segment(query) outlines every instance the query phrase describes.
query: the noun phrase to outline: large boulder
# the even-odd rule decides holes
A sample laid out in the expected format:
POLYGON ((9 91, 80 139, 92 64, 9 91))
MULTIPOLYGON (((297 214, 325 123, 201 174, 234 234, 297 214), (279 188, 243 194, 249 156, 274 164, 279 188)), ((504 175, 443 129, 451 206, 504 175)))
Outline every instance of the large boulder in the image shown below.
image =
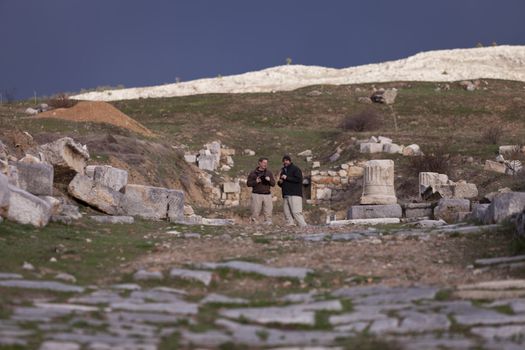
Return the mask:
POLYGON ((510 192, 506 193, 502 193, 496 196, 491 203, 488 209, 486 223, 499 223, 504 221, 512 216, 521 212, 525 209, 525 192, 510 192))
POLYGON ((55 170, 55 177, 67 181, 74 177, 76 173, 84 174, 86 163, 89 159, 89 154, 86 147, 76 142, 71 137, 65 137, 50 143, 39 146, 32 153, 40 157, 42 161, 48 162, 54 166, 55 170))
POLYGON ((121 203, 122 211, 127 215, 137 216, 147 219, 160 220, 170 218, 182 217, 184 214, 184 194, 180 191, 156 187, 131 184, 127 184, 121 203))
POLYGON ((449 223, 454 223, 460 220, 460 218, 464 217, 464 214, 470 212, 470 201, 467 199, 446 199, 444 198, 439 200, 438 204, 434 210, 434 218, 438 220, 441 219, 449 223))
POLYGON ((116 191, 120 191, 127 185, 128 179, 128 172, 125 170, 117 168, 107 165, 95 165, 91 166, 86 166, 86 175, 91 178, 97 183, 108 187, 116 191))
POLYGON ((18 186, 22 189, 35 195, 50 196, 53 194, 53 188, 54 170, 52 165, 44 162, 32 163, 19 161, 15 164, 18 172, 18 186))
POLYGON ((8 180, 6 176, 4 174, 0 173, 0 217, 7 217, 8 208, 9 208, 10 197, 10 193, 8 185, 8 180))
POLYGON ((121 212, 120 207, 123 196, 121 192, 116 191, 109 187, 97 183, 86 175, 77 174, 70 183, 68 187, 68 192, 75 198, 110 215, 117 215, 121 212))
POLYGON ((480 223, 488 223, 487 220, 488 216, 487 215, 489 208, 490 204, 482 203, 478 203, 474 205, 473 205, 472 209, 471 218, 476 221, 480 223))
POLYGON ((7 218, 12 221, 22 224, 30 224, 36 227, 43 227, 47 225, 49 221, 51 213, 50 205, 44 200, 33 195, 28 192, 14 186, 9 185, 10 196, 8 213, 7 218))

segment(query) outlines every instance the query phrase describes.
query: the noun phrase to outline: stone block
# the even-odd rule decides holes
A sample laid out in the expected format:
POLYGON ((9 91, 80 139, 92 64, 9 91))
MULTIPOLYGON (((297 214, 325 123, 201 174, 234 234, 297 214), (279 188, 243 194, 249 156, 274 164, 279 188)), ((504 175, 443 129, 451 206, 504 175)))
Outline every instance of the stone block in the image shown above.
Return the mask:
POLYGON ((383 144, 377 143, 372 143, 369 142, 365 143, 361 143, 360 146, 360 153, 368 153, 370 154, 375 153, 379 153, 383 152, 383 144))
POLYGON ((347 176, 350 177, 362 177, 364 173, 364 167, 358 166, 349 166, 347 170, 347 176))
POLYGON ((56 215, 60 215, 62 211, 62 204, 60 200, 54 197, 50 196, 39 196, 39 198, 40 198, 48 203, 50 207, 51 214, 52 216, 56 215))
POLYGON ((223 185, 223 192, 226 193, 239 193, 241 192, 241 188, 240 187, 239 182, 225 182, 223 185))
POLYGON ((169 190, 165 188, 128 184, 125 189, 121 204, 122 210, 126 215, 137 216, 142 218, 159 220, 167 218, 169 190))
POLYGON ((499 153, 500 155, 511 154, 516 153, 521 151, 521 147, 518 145, 501 145, 503 146, 499 146, 499 153))
POLYGON ((377 139, 379 143, 386 144, 392 144, 393 140, 387 137, 381 136, 380 135, 377 139))
POLYGON ((133 224, 134 222, 134 218, 130 216, 90 216, 91 219, 99 223, 108 224, 133 224))
POLYGON ((314 199, 320 200, 324 200, 328 201, 331 200, 332 194, 332 190, 329 188, 318 188, 316 191, 316 198, 314 199))
POLYGON ((457 182, 454 187, 454 198, 464 198, 469 199, 474 198, 478 196, 478 192, 477 187, 475 184, 471 183, 461 182, 457 182))
POLYGON ((8 207, 9 209, 10 195, 8 179, 4 174, 0 173, 0 217, 7 217, 8 207))
POLYGON ((485 222, 489 224, 496 223, 500 223, 504 221, 514 215, 522 212, 525 208, 525 192, 510 192, 506 193, 502 193, 496 196, 491 203, 488 209, 485 222))
POLYGON ((505 164, 489 160, 486 160, 484 167, 484 170, 489 171, 491 171, 505 174, 507 168, 505 164))
POLYGON ((69 194, 75 198, 89 205, 98 209, 107 214, 114 215, 118 215, 120 212, 120 206, 123 194, 108 187, 97 183, 92 179, 85 175, 77 174, 69 184, 68 189, 69 194))
POLYGON ((420 195, 427 193, 428 189, 431 188, 433 194, 437 187, 441 185, 445 185, 449 184, 449 180, 447 175, 434 172, 419 172, 419 191, 420 195))
POLYGON ((390 218, 402 218, 402 207, 398 204, 391 204, 389 205, 363 205, 351 206, 348 211, 347 216, 349 220, 360 219, 390 218))
POLYGON ((9 189, 10 193, 9 198, 9 207, 7 215, 7 219, 21 224, 30 224, 36 227, 43 227, 48 224, 51 214, 51 208, 47 202, 33 195, 28 192, 9 184, 9 189))
POLYGON ((169 218, 174 220, 184 216, 184 193, 181 191, 157 187, 138 185, 132 184, 128 184, 125 189, 121 204, 122 212, 128 215, 141 217, 147 219, 160 220, 169 218))
POLYGON ((403 205, 404 213, 404 217, 407 218, 416 218, 429 217, 433 217, 433 208, 431 203, 408 203, 403 205))
POLYGON ((236 154, 236 150, 232 148, 222 148, 221 151, 221 155, 224 156, 234 156, 236 154))
POLYGON ((53 195, 53 188, 54 170, 51 164, 42 162, 40 163, 33 163, 17 162, 16 167, 18 171, 18 187, 34 195, 53 195))
POLYGON ((312 151, 310 150, 306 150, 304 151, 303 151, 297 154, 298 156, 303 157, 308 157, 313 155, 312 151))
POLYGON ((120 191, 127 185, 128 179, 128 172, 125 170, 106 165, 98 165, 93 167, 93 179, 95 183, 103 185, 108 187, 116 191, 120 191))
POLYGON ((50 143, 39 146, 34 153, 41 156, 42 160, 53 165, 55 169, 55 177, 70 179, 77 173, 84 174, 86 163, 89 159, 89 154, 86 147, 76 142, 71 137, 65 137, 50 143))
POLYGON ((191 163, 196 163, 197 161, 197 156, 192 154, 187 154, 183 156, 185 157, 184 158, 186 162, 191 163))
POLYGON ((460 217, 460 213, 466 212, 470 212, 470 201, 467 199, 444 199, 439 200, 438 204, 434 210, 434 219, 442 219, 448 223, 454 223, 459 221, 460 217))
POLYGON ((215 155, 211 154, 210 155, 204 154, 200 154, 198 158, 198 164, 199 168, 203 170, 214 171, 217 169, 218 163, 217 159, 216 159, 215 155))
POLYGON ((418 156, 422 154, 420 147, 416 144, 411 144, 413 145, 406 146, 403 150, 403 155, 406 156, 418 156))
POLYGON ((393 154, 402 153, 402 149, 399 145, 391 143, 382 143, 383 147, 382 151, 386 153, 393 154))
POLYGON ((185 196, 183 191, 177 190, 169 190, 168 195, 168 207, 167 216, 170 221, 177 220, 180 218, 184 217, 185 213, 185 206, 184 204, 185 200, 185 196))

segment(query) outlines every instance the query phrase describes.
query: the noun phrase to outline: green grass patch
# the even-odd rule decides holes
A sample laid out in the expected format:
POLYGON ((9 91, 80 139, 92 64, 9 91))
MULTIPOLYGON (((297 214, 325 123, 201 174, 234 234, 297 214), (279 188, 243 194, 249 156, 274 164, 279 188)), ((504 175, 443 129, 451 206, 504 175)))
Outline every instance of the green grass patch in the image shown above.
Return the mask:
POLYGON ((0 265, 3 271, 29 274, 21 268, 23 263, 28 262, 34 265, 37 271, 43 270, 50 274, 57 272, 64 272, 74 275, 80 284, 89 284, 112 276, 116 278, 119 274, 120 265, 131 261, 142 255, 147 254, 158 240, 154 235, 144 239, 145 234, 164 231, 168 224, 164 222, 150 222, 138 220, 134 225, 104 225, 95 223, 87 218, 69 226, 55 223, 50 223, 47 227, 39 229, 26 225, 21 225, 10 222, 3 222, 0 237, 0 265), (56 258, 58 262, 51 262, 50 258, 56 258))

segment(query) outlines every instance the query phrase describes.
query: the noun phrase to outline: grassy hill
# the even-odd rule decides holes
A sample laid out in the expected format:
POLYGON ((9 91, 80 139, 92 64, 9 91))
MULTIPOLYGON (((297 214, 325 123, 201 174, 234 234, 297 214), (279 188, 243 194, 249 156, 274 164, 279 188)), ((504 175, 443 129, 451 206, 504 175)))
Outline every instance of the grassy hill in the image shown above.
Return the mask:
MULTIPOLYGON (((205 142, 220 140, 226 145, 237 149, 236 165, 228 174, 234 176, 247 173, 255 164, 255 157, 241 156, 241 150, 248 148, 270 158, 272 168, 278 169, 281 156, 286 153, 293 155, 306 149, 313 150, 315 159, 321 160, 323 168, 335 166, 350 159, 366 159, 367 156, 359 154, 352 140, 381 135, 389 137, 399 144, 419 144, 424 152, 428 153, 438 148, 448 156, 449 176, 454 180, 464 179, 476 183, 482 194, 502 186, 523 187, 522 180, 483 171, 483 164, 486 159, 493 159, 498 149, 485 135, 488 130, 502 128, 500 144, 522 144, 525 139, 525 84, 520 82, 488 80, 482 80, 477 91, 466 91, 458 83, 450 83, 448 91, 443 83, 429 83, 407 82, 337 86, 313 86, 288 92, 238 94, 215 94, 168 98, 116 101, 113 105, 155 132, 157 136, 148 138, 106 124, 78 123, 52 119, 40 120, 27 118, 23 111, 31 102, 0 106, 0 136, 4 141, 24 137, 19 131, 28 131, 36 141, 44 141, 52 135, 61 134, 75 137, 88 144, 95 159, 104 162, 110 158, 119 159, 133 169, 147 163, 150 171, 141 173, 140 181, 153 184, 179 186, 191 170, 184 163, 174 149, 182 144, 197 152, 205 142), (380 124, 373 130, 358 133, 341 128, 344 119, 363 112, 377 116, 380 124), (391 107, 380 104, 366 104, 358 101, 359 97, 368 97, 374 88, 397 87, 399 91, 395 104, 391 107), (339 145, 346 149, 338 162, 329 164, 325 161, 339 145), (109 140, 116 137, 121 147, 114 147, 109 140), (150 151, 153 144, 161 150, 150 151)), ((373 158, 392 158, 396 160, 397 187, 401 198, 416 194, 417 172, 409 158, 381 154, 373 158)), ((309 165, 297 157, 296 162, 308 171, 309 165)), ((18 141, 19 149, 23 151, 25 143, 18 141)))

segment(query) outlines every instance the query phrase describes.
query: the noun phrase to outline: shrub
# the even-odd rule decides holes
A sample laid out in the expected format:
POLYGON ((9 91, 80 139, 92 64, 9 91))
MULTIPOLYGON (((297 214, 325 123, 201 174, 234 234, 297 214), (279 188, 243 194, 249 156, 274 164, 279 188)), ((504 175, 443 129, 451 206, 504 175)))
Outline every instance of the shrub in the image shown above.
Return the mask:
POLYGON ((48 101, 48 105, 54 108, 69 108, 74 106, 74 105, 78 102, 74 100, 70 100, 67 94, 63 93, 59 93, 52 98, 48 101))
POLYGON ((444 146, 438 146, 428 151, 429 152, 423 155, 410 157, 410 166, 413 171, 417 173, 424 172, 435 172, 443 174, 448 174, 449 170, 449 154, 444 146))
POLYGON ((483 133, 481 141, 483 142, 487 142, 490 144, 499 144, 499 140, 500 140, 503 134, 503 127, 499 125, 495 125, 486 129, 483 133))
POLYGON ((369 110, 354 115, 348 116, 344 119, 341 127, 345 130, 355 131, 356 132, 373 131, 381 127, 382 122, 380 116, 373 111, 369 110))

